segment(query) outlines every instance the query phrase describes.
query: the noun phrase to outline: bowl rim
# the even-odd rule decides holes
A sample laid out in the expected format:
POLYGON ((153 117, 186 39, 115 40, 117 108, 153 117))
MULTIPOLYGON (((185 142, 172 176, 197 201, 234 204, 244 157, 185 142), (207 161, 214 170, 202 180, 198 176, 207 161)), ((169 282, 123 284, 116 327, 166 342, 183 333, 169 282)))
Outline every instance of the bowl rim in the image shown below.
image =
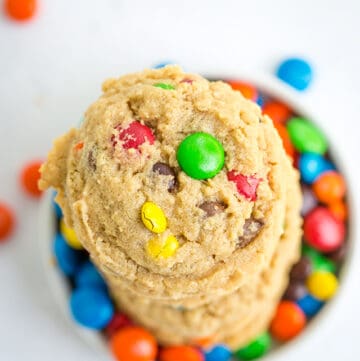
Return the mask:
MULTIPOLYGON (((91 348, 100 354, 110 354, 109 348, 106 344, 104 337, 100 335, 98 331, 88 330, 78 325, 72 320, 68 307, 70 289, 64 275, 49 261, 53 258, 52 245, 51 241, 56 233, 56 229, 53 205, 53 192, 49 191, 42 199, 39 220, 39 243, 42 262, 50 289, 66 321, 91 348)), ((279 356, 309 342, 309 338, 320 329, 316 324, 324 324, 331 321, 329 315, 334 314, 334 308, 344 296, 342 290, 350 281, 349 273, 354 267, 354 253, 356 235, 357 231, 354 225, 357 213, 354 199, 351 194, 354 186, 345 166, 341 161, 341 154, 331 152, 331 156, 334 160, 337 167, 341 169, 341 174, 345 177, 347 186, 347 201, 350 215, 347 224, 348 233, 346 240, 348 244, 347 254, 339 274, 340 281, 338 294, 332 299, 326 303, 318 315, 306 325, 306 330, 294 339, 275 348, 261 359, 268 361, 274 360, 279 356), (327 320, 323 319, 327 316, 327 320)), ((289 105, 295 112, 308 119, 323 131, 323 122, 318 121, 308 104, 303 104, 302 94, 298 92, 272 75, 265 73, 253 73, 248 71, 242 73, 237 70, 210 70, 198 72, 206 78, 223 80, 237 80, 248 82, 276 99, 289 105)), ((335 139, 328 139, 331 149, 338 149, 335 139)))

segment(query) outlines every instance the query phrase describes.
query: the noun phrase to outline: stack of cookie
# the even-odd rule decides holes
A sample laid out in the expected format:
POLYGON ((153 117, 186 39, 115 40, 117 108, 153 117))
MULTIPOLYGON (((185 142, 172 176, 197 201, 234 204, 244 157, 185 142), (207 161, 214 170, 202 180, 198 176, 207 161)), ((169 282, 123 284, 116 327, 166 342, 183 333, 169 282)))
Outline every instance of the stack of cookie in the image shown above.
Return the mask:
POLYGON ((54 187, 59 191, 57 198, 69 226, 74 228, 80 240, 103 275, 117 305, 139 323, 150 329, 163 344, 191 343, 206 339, 236 347, 246 344, 266 329, 288 281, 289 270, 299 257, 301 232, 300 204, 301 200, 298 177, 269 118, 263 115, 259 107, 222 82, 210 82, 197 75, 183 73, 176 65, 157 70, 150 70, 106 81, 103 86, 103 95, 87 110, 83 124, 57 140, 42 170, 41 188, 54 187))

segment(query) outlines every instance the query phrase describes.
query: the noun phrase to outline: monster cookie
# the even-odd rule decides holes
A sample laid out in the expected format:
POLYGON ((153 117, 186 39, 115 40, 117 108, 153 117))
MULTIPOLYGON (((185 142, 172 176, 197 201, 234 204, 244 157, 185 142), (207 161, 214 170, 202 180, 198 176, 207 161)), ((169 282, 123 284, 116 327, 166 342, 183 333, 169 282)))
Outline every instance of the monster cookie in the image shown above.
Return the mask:
MULTIPOLYGON (((286 155, 280 139, 270 119, 262 114, 260 108, 223 82, 210 82, 197 75, 184 74, 179 67, 170 66, 157 70, 150 70, 106 81, 103 86, 103 95, 89 108, 79 129, 73 129, 57 140, 42 170, 41 188, 54 187, 58 192, 57 200, 63 210, 66 224, 74 229, 82 246, 89 252, 92 260, 101 271, 114 294, 123 288, 140 297, 165 303, 196 307, 231 293, 256 281, 269 266, 279 244, 284 225, 287 186, 296 180, 289 176, 290 162, 286 155)), ((292 256, 284 255, 286 260, 292 256)))

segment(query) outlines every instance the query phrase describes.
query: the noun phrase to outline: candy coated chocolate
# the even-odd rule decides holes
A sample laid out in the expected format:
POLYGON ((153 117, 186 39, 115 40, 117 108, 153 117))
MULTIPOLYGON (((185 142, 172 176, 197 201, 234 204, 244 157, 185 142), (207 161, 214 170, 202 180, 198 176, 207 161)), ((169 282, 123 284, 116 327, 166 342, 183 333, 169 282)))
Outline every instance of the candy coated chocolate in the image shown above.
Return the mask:
POLYGON ((106 291, 95 287, 80 287, 73 291, 70 298, 70 305, 71 313, 75 321, 87 328, 99 330, 104 328, 109 323, 113 316, 114 312, 114 307, 106 291))
POLYGON ((190 177, 196 179, 205 179, 212 178, 220 172, 224 165, 225 153, 222 144, 210 134, 202 132, 197 132, 186 137, 180 144, 177 151, 177 159, 182 170, 190 177))
POLYGON ((313 77, 313 71, 311 65, 305 60, 301 58, 289 58, 282 61, 278 67, 276 73, 279 78, 297 90, 302 91, 308 88, 312 81, 313 77))
POLYGON ((297 117, 293 117, 287 122, 286 126, 291 140, 295 148, 301 153, 313 153, 323 155, 327 150, 328 145, 325 137, 321 131, 312 123, 307 120, 308 119, 297 117))
POLYGON ((269 334, 268 333, 264 333, 257 338, 244 347, 236 351, 235 354, 240 360, 252 360, 260 357, 264 355, 269 349, 271 345, 271 339, 269 334))

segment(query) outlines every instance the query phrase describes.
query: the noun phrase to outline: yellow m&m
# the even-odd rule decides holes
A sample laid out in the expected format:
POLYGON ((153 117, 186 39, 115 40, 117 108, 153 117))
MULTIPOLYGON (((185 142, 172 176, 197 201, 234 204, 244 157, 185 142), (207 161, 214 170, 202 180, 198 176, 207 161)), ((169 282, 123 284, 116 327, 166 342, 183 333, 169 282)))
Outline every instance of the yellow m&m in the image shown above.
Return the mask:
POLYGON ((319 300, 324 301, 328 300, 333 297, 337 290, 338 286, 338 281, 335 275, 329 272, 321 271, 316 271, 309 276, 306 283, 310 294, 319 300))
POLYGON ((151 202, 145 202, 141 209, 141 218, 146 228, 155 233, 161 233, 165 231, 167 227, 167 221, 164 212, 155 203, 151 202))
POLYGON ((179 247, 179 245, 178 241, 176 237, 172 235, 170 235, 163 241, 158 237, 154 238, 150 240, 149 241, 147 245, 147 251, 149 255, 153 258, 161 258, 165 259, 170 257, 173 256, 179 247))
POLYGON ((60 224, 60 230, 67 244, 71 247, 78 250, 83 249, 83 247, 78 238, 74 230, 66 225, 64 219, 61 219, 60 224))

